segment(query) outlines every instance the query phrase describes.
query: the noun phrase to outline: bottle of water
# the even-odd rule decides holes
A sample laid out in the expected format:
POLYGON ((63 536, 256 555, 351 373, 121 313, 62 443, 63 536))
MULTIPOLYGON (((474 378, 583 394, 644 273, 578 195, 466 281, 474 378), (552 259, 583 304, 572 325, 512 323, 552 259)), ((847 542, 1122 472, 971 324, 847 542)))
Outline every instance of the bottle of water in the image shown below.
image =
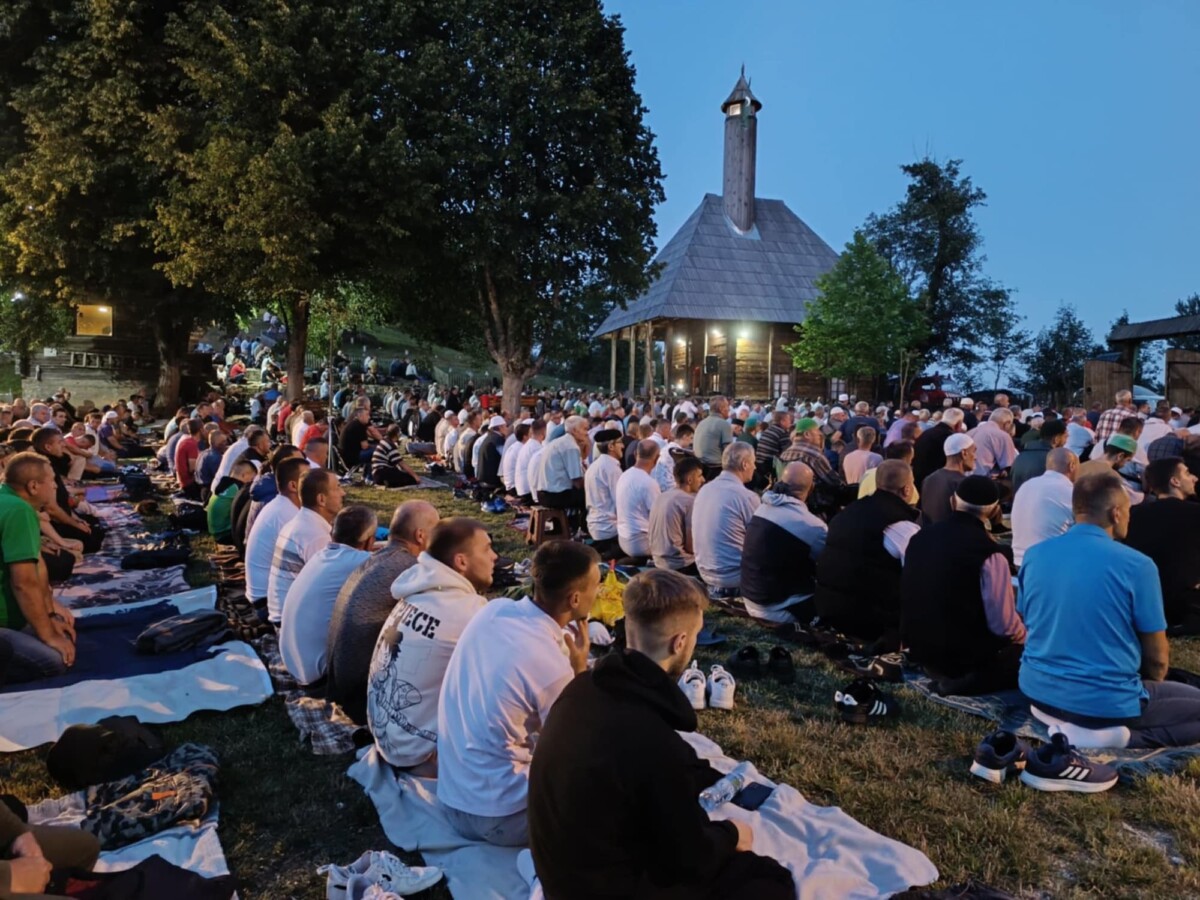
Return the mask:
POLYGON ((699 795, 699 801, 702 808, 707 812, 711 812, 728 802, 747 784, 749 772, 749 762, 740 762, 732 771, 704 790, 699 795))

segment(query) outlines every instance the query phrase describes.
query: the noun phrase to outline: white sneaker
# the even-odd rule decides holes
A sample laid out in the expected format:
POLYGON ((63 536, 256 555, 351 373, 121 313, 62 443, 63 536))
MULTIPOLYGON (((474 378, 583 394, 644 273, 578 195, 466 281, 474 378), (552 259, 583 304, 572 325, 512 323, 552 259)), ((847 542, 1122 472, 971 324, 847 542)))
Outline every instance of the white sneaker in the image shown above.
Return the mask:
POLYGON ((327 874, 326 900, 346 900, 348 883, 352 877, 365 874, 370 867, 375 852, 371 851, 363 854, 354 862, 346 866, 341 866, 329 864, 317 868, 317 874, 327 874))
POLYGON ((690 666, 679 679, 679 686, 689 701, 693 709, 700 710, 705 709, 706 683, 706 678, 696 662, 692 661, 690 666))
POLYGON ((400 895, 413 894, 425 890, 442 879, 443 871, 437 867, 410 867, 388 851, 374 851, 372 855, 371 865, 364 874, 355 874, 347 881, 346 900, 361 900, 368 887, 375 884, 386 890, 400 895))
POLYGON ((374 884, 369 885, 359 900, 405 900, 400 895, 374 884))
POLYGON ((710 708, 729 710, 734 709, 734 695, 736 683, 732 675, 719 665, 712 665, 707 682, 710 708))

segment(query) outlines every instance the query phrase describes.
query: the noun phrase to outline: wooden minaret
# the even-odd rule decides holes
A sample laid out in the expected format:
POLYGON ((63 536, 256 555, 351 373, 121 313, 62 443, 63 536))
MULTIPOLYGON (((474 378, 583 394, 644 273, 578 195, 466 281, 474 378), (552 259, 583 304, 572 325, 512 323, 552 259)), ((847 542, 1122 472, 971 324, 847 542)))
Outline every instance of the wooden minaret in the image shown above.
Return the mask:
POLYGON ((725 119, 723 197, 725 214, 740 231, 747 232, 754 227, 757 123, 757 114, 763 104, 752 94, 743 66, 740 76, 730 95, 721 106, 725 119))

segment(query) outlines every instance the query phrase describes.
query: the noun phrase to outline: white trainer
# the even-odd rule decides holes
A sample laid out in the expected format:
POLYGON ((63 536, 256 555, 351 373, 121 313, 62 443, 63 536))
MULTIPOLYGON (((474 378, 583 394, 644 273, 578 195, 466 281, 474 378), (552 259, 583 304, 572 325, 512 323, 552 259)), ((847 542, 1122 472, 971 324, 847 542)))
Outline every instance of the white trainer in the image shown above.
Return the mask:
POLYGON ((352 875, 348 881, 346 889, 346 900, 361 900, 368 887, 375 885, 388 891, 401 895, 414 894, 427 889, 443 878, 443 871, 437 867, 410 867, 388 851, 374 851, 372 855, 371 864, 365 873, 352 875))
POLYGON ((405 900, 400 895, 386 889, 376 884, 372 884, 367 887, 360 900, 405 900))
POLYGON ((697 663, 693 660, 689 668, 685 670, 678 682, 679 686, 689 701, 693 709, 698 710, 704 709, 706 704, 705 700, 707 683, 704 674, 699 668, 697 663))
POLYGON ((317 869, 318 874, 327 874, 326 900, 346 900, 348 883, 352 877, 364 875, 369 869, 376 851, 370 851, 363 854, 354 862, 346 866, 340 866, 333 864, 329 864, 322 866, 317 869))
POLYGON ((736 686, 736 682, 732 675, 719 665, 712 665, 707 682, 710 708, 729 710, 734 709, 734 694, 736 686))

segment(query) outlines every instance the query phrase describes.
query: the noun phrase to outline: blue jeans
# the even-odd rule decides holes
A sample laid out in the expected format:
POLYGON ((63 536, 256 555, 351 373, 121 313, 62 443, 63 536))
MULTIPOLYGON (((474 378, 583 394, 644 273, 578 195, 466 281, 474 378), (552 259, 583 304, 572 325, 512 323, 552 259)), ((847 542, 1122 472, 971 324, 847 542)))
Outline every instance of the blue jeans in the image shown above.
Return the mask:
POLYGON ((60 653, 44 643, 34 635, 30 627, 20 631, 0 627, 0 638, 8 642, 12 649, 13 655, 7 671, 7 683, 13 683, 31 681, 63 674, 67 668, 60 653))

